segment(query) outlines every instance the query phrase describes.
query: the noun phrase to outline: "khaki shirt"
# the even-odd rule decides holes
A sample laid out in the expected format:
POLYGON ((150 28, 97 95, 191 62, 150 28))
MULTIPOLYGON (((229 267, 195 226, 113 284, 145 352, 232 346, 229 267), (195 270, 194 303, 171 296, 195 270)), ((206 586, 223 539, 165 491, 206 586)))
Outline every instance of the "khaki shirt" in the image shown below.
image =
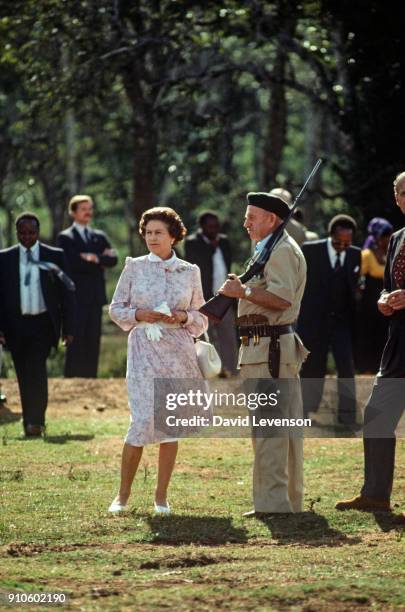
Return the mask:
MULTIPOLYGON (((268 262, 265 266, 263 276, 259 278, 255 277, 245 284, 251 287, 263 289, 289 302, 291 306, 285 310, 267 309, 242 298, 238 306, 238 316, 254 314, 266 315, 270 325, 294 324, 298 317, 300 306, 306 283, 306 263, 303 253, 295 241, 284 231, 283 235, 275 247, 268 262)), ((280 335, 281 358, 280 363, 295 365, 299 368, 306 357, 308 353, 297 334, 291 334, 280 335)), ((260 343, 254 347, 252 339, 248 346, 240 346, 239 364, 250 364, 267 363, 270 338, 260 338, 260 343)))

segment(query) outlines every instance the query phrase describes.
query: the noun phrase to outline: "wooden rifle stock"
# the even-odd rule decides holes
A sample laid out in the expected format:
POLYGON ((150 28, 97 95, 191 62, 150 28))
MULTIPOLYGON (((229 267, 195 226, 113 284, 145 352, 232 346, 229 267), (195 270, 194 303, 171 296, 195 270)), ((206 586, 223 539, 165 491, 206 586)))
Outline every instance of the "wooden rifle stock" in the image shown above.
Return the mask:
MULTIPOLYGON (((296 197, 287 217, 278 227, 274 232, 261 252, 255 255, 251 261, 251 263, 245 273, 238 277, 242 284, 261 273, 270 257, 273 250, 278 241, 281 236, 284 229, 290 220, 298 204, 299 200, 313 176, 316 174, 323 160, 318 159, 300 191, 296 197)), ((201 307, 199 311, 215 323, 219 323, 223 318, 230 307, 235 298, 229 297, 222 294, 216 294, 201 307)))
MULTIPOLYGON (((229 297, 222 294, 216 294, 202 306, 199 310, 202 313, 215 323, 219 323, 223 318, 230 307, 231 307, 232 303, 235 298, 229 297)), ((244 283, 263 270, 265 264, 261 265, 260 264, 255 268, 257 262, 238 278, 244 283), (256 271, 253 270, 254 267, 256 271)))

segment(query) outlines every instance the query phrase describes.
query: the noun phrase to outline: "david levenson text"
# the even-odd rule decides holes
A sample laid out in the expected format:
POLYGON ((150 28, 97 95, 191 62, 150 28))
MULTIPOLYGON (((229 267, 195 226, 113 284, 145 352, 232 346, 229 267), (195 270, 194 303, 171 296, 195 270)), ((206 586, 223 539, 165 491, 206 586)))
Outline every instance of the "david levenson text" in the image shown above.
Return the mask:
POLYGON ((233 418, 227 418, 217 415, 215 415, 210 418, 198 415, 187 418, 176 417, 175 415, 169 415, 166 419, 166 424, 170 427, 207 427, 211 426, 218 427, 304 427, 312 427, 311 419, 307 418, 259 418, 254 415, 240 416, 233 418))

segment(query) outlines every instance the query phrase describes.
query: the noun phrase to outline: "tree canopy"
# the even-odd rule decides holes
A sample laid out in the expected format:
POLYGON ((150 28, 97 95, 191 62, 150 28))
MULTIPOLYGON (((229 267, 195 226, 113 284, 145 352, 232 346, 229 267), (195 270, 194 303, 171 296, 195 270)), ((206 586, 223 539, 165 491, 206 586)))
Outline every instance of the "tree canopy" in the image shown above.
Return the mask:
POLYGON ((191 228, 198 211, 207 208, 219 210, 231 234, 239 235, 246 191, 284 185, 295 193, 316 157, 325 158, 324 170, 304 202, 306 222, 323 234, 326 220, 336 211, 350 211, 363 226, 373 215, 385 216, 399 224, 392 198, 392 179, 405 165, 398 129, 405 109, 401 60, 402 24, 392 8, 376 1, 234 0, 197 2, 190 0, 18 0, 0 4, 0 205, 10 241, 13 217, 28 206, 40 209, 50 240, 63 228, 67 200, 72 193, 86 191, 96 198, 99 220, 131 252, 137 251, 136 225, 143 210, 158 203, 174 206, 191 228))

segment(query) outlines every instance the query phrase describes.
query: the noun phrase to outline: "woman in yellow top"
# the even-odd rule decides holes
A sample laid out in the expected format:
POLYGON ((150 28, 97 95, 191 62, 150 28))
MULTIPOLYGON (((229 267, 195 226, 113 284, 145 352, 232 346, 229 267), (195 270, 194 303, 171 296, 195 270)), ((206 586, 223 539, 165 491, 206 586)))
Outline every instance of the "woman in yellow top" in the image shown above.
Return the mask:
POLYGON ((363 280, 360 307, 359 331, 358 340, 358 372, 374 374, 378 371, 382 352, 386 341, 388 328, 387 319, 378 311, 377 302, 383 287, 383 281, 387 249, 390 238, 394 227, 384 218, 374 217, 367 226, 368 236, 363 246, 361 257, 361 276, 363 280))

